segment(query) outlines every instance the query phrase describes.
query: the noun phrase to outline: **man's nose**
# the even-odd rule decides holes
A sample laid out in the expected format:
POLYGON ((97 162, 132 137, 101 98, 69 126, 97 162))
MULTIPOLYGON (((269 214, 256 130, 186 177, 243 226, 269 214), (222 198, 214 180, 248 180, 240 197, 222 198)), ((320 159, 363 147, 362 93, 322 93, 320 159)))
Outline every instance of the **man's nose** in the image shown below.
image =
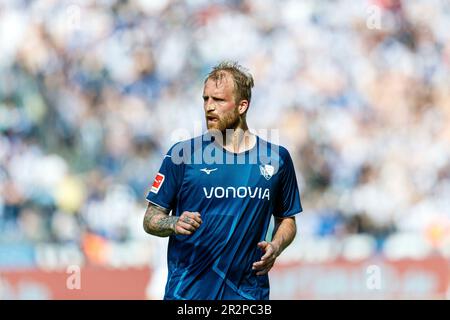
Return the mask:
POLYGON ((213 101, 211 100, 213 99, 208 99, 205 103, 205 107, 206 111, 214 111, 215 109, 215 105, 213 101))

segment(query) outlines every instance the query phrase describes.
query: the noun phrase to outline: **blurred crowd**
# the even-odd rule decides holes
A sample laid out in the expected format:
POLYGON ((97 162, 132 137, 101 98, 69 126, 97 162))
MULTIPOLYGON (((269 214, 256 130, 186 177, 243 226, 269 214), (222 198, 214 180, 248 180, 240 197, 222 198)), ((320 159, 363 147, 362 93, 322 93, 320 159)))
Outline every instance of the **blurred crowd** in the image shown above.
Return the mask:
POLYGON ((398 235, 393 250, 420 242, 431 253, 450 254, 450 50, 450 2, 441 0, 300 1, 256 0, 211 1, 201 0, 101 0, 50 1, 7 0, 0 3, 0 206, 0 254, 14 245, 52 243, 77 246, 90 263, 105 263, 104 250, 109 244, 150 241, 141 226, 146 205, 145 196, 165 153, 181 130, 193 132, 195 126, 204 126, 201 94, 204 78, 212 66, 223 59, 236 60, 248 68, 256 80, 248 117, 249 127, 280 129, 280 143, 289 149, 296 165, 304 212, 297 219, 299 230, 296 242, 298 248, 305 238, 339 241, 358 234, 370 238, 373 254, 386 252, 387 241, 398 235))

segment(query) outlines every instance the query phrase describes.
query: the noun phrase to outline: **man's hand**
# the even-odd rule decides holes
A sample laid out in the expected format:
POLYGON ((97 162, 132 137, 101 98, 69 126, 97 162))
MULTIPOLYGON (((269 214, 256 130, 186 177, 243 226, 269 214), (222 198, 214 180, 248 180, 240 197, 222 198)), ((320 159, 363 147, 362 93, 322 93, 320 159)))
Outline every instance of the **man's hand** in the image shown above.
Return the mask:
POLYGON ((253 263, 253 269, 258 271, 255 275, 264 275, 268 273, 273 266, 276 259, 281 253, 293 240, 296 234, 296 226, 295 217, 290 217, 282 218, 276 217, 275 220, 274 230, 271 242, 262 241, 258 243, 258 247, 264 251, 264 255, 262 256, 260 261, 253 263))
POLYGON ((179 217, 175 216, 169 216, 170 210, 156 205, 149 202, 144 218, 143 225, 145 231, 150 234, 161 237, 166 237, 175 234, 186 235, 190 235, 198 229, 202 221, 198 212, 191 212, 185 211, 179 217))
POLYGON ((263 241, 258 243, 258 247, 264 251, 264 255, 261 258, 261 260, 253 263, 252 269, 258 271, 255 275, 264 275, 268 273, 273 266, 277 257, 278 257, 280 253, 280 249, 275 243, 263 241))
POLYGON ((174 226, 174 230, 175 234, 182 235, 191 235, 199 228, 202 223, 201 217, 200 213, 196 212, 194 212, 184 211, 177 220, 174 226))

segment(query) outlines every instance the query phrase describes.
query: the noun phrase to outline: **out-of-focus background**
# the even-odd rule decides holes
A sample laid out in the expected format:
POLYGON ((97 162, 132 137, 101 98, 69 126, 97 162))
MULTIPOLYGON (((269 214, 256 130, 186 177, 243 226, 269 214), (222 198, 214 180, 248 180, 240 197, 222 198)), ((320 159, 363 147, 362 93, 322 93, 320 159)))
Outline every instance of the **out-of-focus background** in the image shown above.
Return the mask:
POLYGON ((255 84, 248 120, 252 128, 280 129, 280 143, 290 150, 297 172, 304 212, 297 217, 298 234, 293 244, 281 255, 271 273, 271 299, 445 299, 450 297, 450 4, 447 0, 312 1, 244 0, 222 1, 190 0, 69 0, 1 0, 0 5, 0 299, 161 299, 165 280, 166 240, 146 235, 142 227, 146 194, 164 155, 181 129, 193 133, 193 127, 203 125, 202 94, 203 79, 213 65, 223 59, 237 60, 254 74, 255 84))

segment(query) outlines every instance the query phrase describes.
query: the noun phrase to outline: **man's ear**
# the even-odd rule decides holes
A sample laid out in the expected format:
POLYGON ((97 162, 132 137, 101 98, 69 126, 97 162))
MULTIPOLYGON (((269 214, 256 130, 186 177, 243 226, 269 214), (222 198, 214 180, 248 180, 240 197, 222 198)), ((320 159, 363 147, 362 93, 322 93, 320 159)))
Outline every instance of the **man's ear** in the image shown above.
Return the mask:
POLYGON ((238 111, 240 115, 242 115, 246 113, 248 109, 249 105, 248 101, 246 100, 241 100, 238 106, 238 111))

